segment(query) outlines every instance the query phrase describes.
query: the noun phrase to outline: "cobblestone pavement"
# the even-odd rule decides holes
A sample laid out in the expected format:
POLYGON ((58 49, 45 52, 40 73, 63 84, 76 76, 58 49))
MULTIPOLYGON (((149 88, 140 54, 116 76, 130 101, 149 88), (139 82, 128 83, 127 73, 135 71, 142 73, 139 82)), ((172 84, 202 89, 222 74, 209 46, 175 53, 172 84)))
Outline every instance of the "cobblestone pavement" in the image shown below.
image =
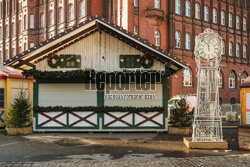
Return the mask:
MULTIPOLYGON (((90 167, 131 167, 135 166, 140 167, 161 167, 165 166, 172 167, 190 167, 194 166, 200 167, 198 166, 215 167, 250 167, 250 154, 241 155, 225 156, 217 156, 197 157, 175 158, 165 158, 167 157, 162 158, 155 155, 155 157, 148 157, 151 155, 142 156, 144 155, 133 155, 133 154, 128 157, 118 160, 108 160, 104 158, 100 158, 100 160, 86 160, 89 158, 83 159, 61 160, 60 161, 38 162, 14 162, 8 163, 4 162, 0 162, 1 167, 15 166, 20 167, 33 167, 37 166, 46 167, 69 167, 73 166, 90 167)), ((101 157, 106 155, 98 155, 101 157)))

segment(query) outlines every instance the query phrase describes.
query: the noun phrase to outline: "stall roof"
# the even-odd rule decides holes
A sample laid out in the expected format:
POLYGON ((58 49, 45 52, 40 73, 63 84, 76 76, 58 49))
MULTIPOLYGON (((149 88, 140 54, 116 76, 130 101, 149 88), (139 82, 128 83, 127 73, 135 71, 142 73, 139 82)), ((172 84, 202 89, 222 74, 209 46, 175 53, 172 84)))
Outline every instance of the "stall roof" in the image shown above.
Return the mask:
POLYGON ((0 76, 8 77, 21 78, 22 76, 22 74, 14 71, 10 70, 4 66, 2 65, 4 64, 0 64, 0 76))
POLYGON ((145 53, 152 55, 156 59, 166 65, 166 67, 170 69, 171 73, 174 73, 182 69, 187 67, 185 63, 181 60, 178 60, 178 58, 170 55, 167 51, 162 50, 161 48, 149 43, 149 41, 142 38, 129 32, 121 27, 117 26, 117 25, 110 22, 104 19, 97 16, 95 17, 90 17, 83 22, 76 25, 57 35, 52 38, 45 41, 36 46, 25 51, 5 61, 4 64, 5 65, 15 69, 24 70, 28 70, 34 68, 36 63, 46 58, 50 54, 56 53, 58 51, 68 46, 97 31, 104 31, 130 45, 145 53))

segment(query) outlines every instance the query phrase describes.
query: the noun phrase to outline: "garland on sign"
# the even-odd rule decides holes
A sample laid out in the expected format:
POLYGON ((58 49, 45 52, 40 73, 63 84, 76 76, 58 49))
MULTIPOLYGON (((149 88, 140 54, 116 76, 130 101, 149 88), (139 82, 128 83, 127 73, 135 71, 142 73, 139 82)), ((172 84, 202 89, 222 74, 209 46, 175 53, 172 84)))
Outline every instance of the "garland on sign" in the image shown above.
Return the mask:
POLYGON ((53 54, 49 56, 47 60, 48 61, 48 65, 52 68, 57 68, 60 64, 60 60, 58 55, 53 54))
POLYGON ((153 58, 149 56, 145 55, 144 54, 141 58, 141 63, 142 67, 146 68, 145 69, 149 68, 153 66, 153 58))
POLYGON ((117 82, 119 79, 125 82, 129 80, 129 78, 140 81, 150 74, 151 80, 153 83, 156 79, 160 79, 160 78, 165 76, 165 73, 160 71, 154 71, 150 70, 144 71, 125 71, 105 72, 98 72, 94 70, 80 70, 64 71, 66 72, 60 71, 42 71, 36 70, 32 69, 34 70, 24 70, 22 74, 25 77, 33 77, 35 80, 40 81, 49 81, 53 82, 54 81, 58 82, 63 81, 88 81, 93 79, 93 76, 95 76, 95 80, 98 76, 98 81, 106 81, 117 82))
POLYGON ((164 108, 162 107, 122 107, 118 106, 108 107, 110 106, 100 107, 86 106, 72 107, 54 106, 45 107, 35 106, 34 108, 33 106, 33 111, 38 113, 41 112, 68 112, 76 112, 93 111, 98 113, 113 112, 129 112, 133 113, 144 112, 148 113, 149 112, 164 112, 164 108))

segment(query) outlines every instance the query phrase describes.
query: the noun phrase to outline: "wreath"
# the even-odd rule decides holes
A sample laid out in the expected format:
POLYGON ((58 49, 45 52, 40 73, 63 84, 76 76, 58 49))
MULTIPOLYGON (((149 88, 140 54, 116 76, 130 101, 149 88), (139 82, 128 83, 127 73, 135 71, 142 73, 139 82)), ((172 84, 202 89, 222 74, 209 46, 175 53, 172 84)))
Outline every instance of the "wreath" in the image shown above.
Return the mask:
POLYGON ((59 56, 54 54, 53 54, 49 56, 47 60, 48 61, 48 65, 52 68, 57 68, 60 64, 59 56))
POLYGON ((149 68, 153 66, 153 58, 149 56, 145 55, 141 57, 141 66, 145 68, 145 69, 149 68))

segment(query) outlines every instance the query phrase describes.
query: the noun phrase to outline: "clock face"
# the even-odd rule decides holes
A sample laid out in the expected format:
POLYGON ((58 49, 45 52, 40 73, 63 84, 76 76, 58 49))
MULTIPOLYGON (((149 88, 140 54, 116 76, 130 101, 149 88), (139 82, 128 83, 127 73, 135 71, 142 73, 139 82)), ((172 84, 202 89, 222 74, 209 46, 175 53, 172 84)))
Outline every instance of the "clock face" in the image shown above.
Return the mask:
POLYGON ((201 42, 200 45, 200 56, 205 59, 212 59, 219 55, 220 53, 221 55, 221 47, 220 43, 216 40, 212 39, 208 40, 206 40, 201 42))

